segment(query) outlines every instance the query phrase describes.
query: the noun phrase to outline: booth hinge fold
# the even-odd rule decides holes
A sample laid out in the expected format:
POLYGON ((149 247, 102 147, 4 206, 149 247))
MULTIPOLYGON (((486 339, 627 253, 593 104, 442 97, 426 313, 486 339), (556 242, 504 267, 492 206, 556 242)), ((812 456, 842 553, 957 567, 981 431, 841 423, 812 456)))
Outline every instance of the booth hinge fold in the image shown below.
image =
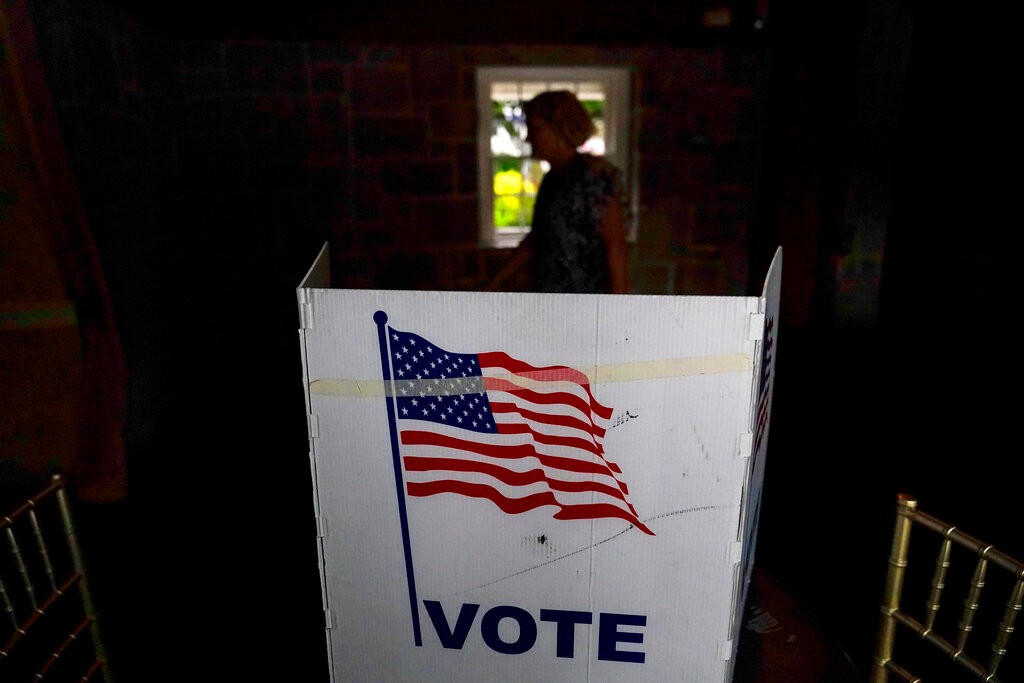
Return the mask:
POLYGON ((333 614, 329 608, 324 611, 325 624, 325 628, 329 630, 335 628, 335 624, 333 614))
POLYGON ((318 429, 318 417, 314 414, 307 414, 307 422, 309 437, 312 438, 319 438, 318 429))
POLYGON ((742 559, 742 544, 739 540, 731 543, 729 548, 730 560, 732 564, 738 564, 742 559))
POLYGON ((317 534, 318 538, 323 538, 327 536, 327 525, 326 518, 322 516, 316 516, 317 530, 317 534))
POLYGON ((312 304, 308 303, 299 303, 300 323, 300 329, 305 330, 313 329, 313 321, 312 304))
POLYGON ((752 452, 752 434, 749 432, 744 432, 739 435, 738 440, 738 444, 737 457, 742 458, 749 458, 752 452))
POLYGON ((719 656, 721 660, 726 661, 730 660, 732 658, 733 642, 732 640, 720 641, 719 648, 719 656))
POLYGON ((760 313, 750 315, 750 327, 748 333, 748 340, 753 341, 757 341, 763 339, 763 331, 765 319, 765 314, 760 313))

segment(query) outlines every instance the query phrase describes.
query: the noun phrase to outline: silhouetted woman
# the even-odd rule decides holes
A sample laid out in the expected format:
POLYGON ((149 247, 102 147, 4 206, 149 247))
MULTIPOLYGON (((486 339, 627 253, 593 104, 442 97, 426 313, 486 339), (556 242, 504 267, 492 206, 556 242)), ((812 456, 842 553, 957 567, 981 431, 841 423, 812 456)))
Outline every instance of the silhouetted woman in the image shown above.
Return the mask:
POLYGON ((525 105, 526 124, 533 157, 549 162, 550 169, 543 178, 536 200, 531 231, 517 249, 510 261, 492 281, 489 290, 529 263, 533 266, 534 292, 629 293, 626 241, 626 200, 620 171, 604 159, 577 151, 596 130, 583 105, 569 91, 548 91, 537 96, 525 105))

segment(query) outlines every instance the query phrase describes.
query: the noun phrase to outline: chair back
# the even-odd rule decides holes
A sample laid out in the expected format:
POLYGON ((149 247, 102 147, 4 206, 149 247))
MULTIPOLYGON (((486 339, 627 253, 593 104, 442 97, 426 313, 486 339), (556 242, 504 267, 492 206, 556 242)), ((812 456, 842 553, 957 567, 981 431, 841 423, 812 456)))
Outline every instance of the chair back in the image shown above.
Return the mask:
POLYGON ((96 617, 62 479, 55 474, 49 486, 0 519, 0 583, 0 657, 0 681, 110 681, 96 617))
MULTIPOLYGON (((897 627, 901 625, 944 654, 964 671, 983 681, 998 683, 997 672, 1007 652, 1008 643, 1024 601, 1024 564, 948 524, 919 510, 917 500, 907 495, 899 495, 897 507, 897 516, 882 607, 882 616, 876 643, 876 651, 870 683, 886 683, 893 674, 897 680, 914 682, 922 680, 894 661, 893 653, 897 627), (908 561, 910 534, 914 524, 923 527, 939 535, 941 539, 923 620, 916 619, 903 610, 900 603, 908 561), (965 650, 972 632, 989 568, 1009 572, 1012 586, 987 656, 972 657, 965 650), (977 557, 966 591, 967 596, 960 617, 955 638, 945 638, 934 631, 951 560, 953 546, 963 547, 977 557)), ((972 652, 980 651, 973 642, 972 652)))

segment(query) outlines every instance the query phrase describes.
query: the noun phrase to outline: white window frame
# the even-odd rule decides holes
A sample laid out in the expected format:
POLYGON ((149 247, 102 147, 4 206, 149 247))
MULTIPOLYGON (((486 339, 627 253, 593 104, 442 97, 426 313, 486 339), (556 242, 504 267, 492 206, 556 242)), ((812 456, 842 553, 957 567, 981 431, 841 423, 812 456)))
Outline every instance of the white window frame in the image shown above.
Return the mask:
MULTIPOLYGON (((494 225, 493 182, 491 159, 491 84, 502 81, 597 81, 604 84, 607 100, 604 118, 605 136, 605 158, 622 172, 622 181, 628 185, 631 205, 635 203, 635 182, 630 167, 631 148, 630 127, 630 67, 558 66, 481 66, 476 68, 476 85, 478 116, 478 134, 477 138, 480 245, 486 248, 513 248, 529 233, 529 228, 499 234, 494 225)), ((628 241, 635 241, 635 218, 628 228, 628 241)))

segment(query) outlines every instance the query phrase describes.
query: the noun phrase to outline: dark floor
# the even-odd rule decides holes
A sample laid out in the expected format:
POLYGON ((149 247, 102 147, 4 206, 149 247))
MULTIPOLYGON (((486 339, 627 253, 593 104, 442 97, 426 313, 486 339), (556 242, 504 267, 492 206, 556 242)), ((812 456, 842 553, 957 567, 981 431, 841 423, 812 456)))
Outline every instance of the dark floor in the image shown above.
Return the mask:
MULTIPOLYGON (((284 320, 226 364, 214 358, 193 359, 188 376, 195 390, 172 401, 151 434, 148 449, 132 453, 130 498, 116 505, 76 505, 76 514, 113 671, 117 681, 202 680, 326 680, 326 658, 317 570, 297 334, 284 320)), ((923 508, 1022 558, 1024 547, 1008 521, 1018 479, 1001 475, 1015 456, 1005 437, 1012 424, 1012 405, 978 372, 941 373, 941 353, 910 354, 905 343, 885 339, 877 331, 813 334, 784 329, 780 332, 776 387, 757 562, 862 674, 869 670, 898 491, 919 495, 923 508)), ((787 681, 822 680, 808 668, 804 679, 794 672, 787 681)), ((948 602, 959 610, 960 596, 948 602)))

